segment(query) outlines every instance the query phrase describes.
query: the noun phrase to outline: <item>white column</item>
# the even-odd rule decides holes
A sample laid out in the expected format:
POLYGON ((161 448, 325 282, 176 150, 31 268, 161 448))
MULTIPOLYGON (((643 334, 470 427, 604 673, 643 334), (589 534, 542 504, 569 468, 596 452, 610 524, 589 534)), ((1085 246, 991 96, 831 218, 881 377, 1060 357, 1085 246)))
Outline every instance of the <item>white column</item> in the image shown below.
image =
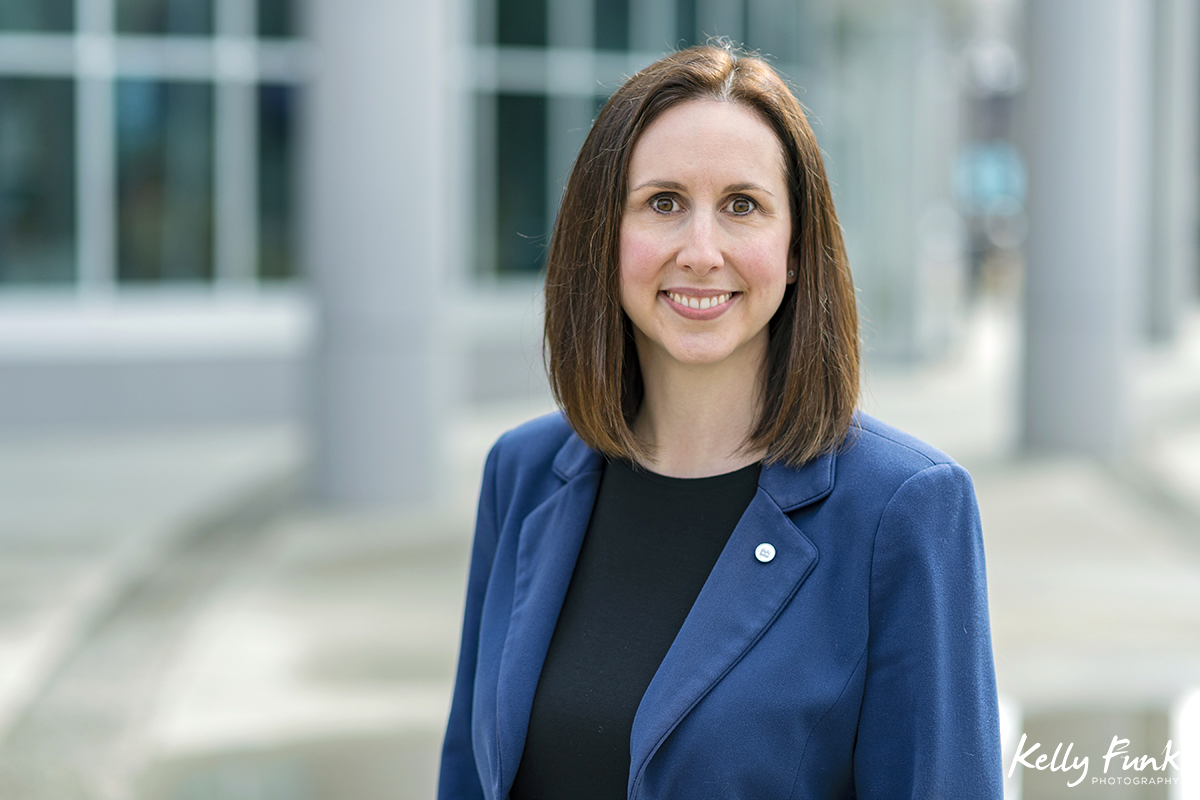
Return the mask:
POLYGON ((1143 0, 1033 0, 1029 3, 1027 37, 1030 68, 1028 146, 1030 178, 1023 439, 1029 449, 1080 452, 1103 458, 1117 456, 1127 438, 1128 358, 1134 335, 1139 270, 1144 270, 1149 257, 1148 229, 1153 6, 1143 0))
POLYGON ((445 45, 443 4, 417 0, 311 0, 309 20, 313 50, 313 79, 307 99, 307 174, 304 215, 307 223, 309 271, 318 309, 318 334, 311 362, 311 413, 317 498, 326 502, 361 505, 427 500, 434 488, 438 419, 432 403, 437 289, 444 253, 440 242, 449 220, 465 217, 470 200, 447 190, 442 121, 449 99, 438 64, 455 52, 445 45))
POLYGON ((1172 340, 1188 307, 1196 301, 1197 237, 1200 232, 1197 215, 1198 164, 1200 97, 1200 14, 1195 0, 1156 0, 1154 146, 1152 225, 1152 260, 1147 275, 1145 331, 1153 341, 1172 340))

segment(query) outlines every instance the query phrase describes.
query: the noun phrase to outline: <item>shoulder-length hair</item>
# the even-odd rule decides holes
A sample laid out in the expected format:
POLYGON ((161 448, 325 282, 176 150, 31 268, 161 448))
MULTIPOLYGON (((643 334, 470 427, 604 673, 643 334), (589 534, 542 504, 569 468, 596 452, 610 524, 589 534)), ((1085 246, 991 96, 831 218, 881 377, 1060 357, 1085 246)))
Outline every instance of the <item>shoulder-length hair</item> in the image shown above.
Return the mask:
POLYGON ((844 246, 818 144, 801 107, 781 77, 762 59, 707 44, 672 53, 633 76, 611 96, 600 112, 573 166, 550 244, 545 291, 545 354, 551 387, 571 426, 588 445, 607 456, 643 460, 651 450, 630 428, 644 392, 631 323, 620 306, 619 245, 631 152, 642 133, 667 109, 693 99, 711 98, 740 104, 758 112, 778 136, 784 158, 792 219, 791 254, 798 274, 770 323, 760 416, 744 447, 767 452, 767 459, 797 465, 837 448, 849 430, 859 388, 859 341, 856 302, 844 246))

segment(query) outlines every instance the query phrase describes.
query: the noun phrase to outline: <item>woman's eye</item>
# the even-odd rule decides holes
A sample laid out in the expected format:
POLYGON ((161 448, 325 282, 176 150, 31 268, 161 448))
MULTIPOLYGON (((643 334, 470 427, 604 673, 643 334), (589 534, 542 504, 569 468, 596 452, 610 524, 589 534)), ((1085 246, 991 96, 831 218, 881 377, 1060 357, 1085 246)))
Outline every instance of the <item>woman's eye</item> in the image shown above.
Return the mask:
POLYGON ((652 201, 652 205, 655 210, 661 213, 669 213, 676 210, 676 204, 674 199, 669 196, 657 196, 652 201))
POLYGON ((753 201, 745 197, 737 197, 732 200, 730 204, 730 209, 734 214, 741 215, 749 214, 755 207, 753 201))

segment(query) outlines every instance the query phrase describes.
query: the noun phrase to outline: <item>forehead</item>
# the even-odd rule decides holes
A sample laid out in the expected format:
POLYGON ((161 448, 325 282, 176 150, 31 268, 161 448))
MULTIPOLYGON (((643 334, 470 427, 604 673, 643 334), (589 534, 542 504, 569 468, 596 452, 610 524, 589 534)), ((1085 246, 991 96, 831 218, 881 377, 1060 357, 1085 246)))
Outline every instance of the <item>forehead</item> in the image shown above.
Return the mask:
POLYGON ((647 127, 634 145, 629 164, 630 188, 636 187, 641 181, 666 177, 655 174, 667 171, 674 173, 670 179, 675 181, 684 174, 695 178, 740 175, 742 180, 786 182, 783 149, 774 131, 758 112, 739 103, 708 98, 687 101, 667 109, 647 127))

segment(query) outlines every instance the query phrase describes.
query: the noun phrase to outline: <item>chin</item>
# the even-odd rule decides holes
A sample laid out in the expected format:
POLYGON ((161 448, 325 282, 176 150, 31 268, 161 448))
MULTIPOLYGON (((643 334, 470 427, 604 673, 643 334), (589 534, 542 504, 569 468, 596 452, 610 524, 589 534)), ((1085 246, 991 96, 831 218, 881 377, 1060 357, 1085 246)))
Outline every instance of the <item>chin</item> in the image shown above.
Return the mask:
POLYGON ((718 364, 725 361, 733 352, 726 348, 676 348, 668 350, 668 353, 675 362, 691 366, 702 366, 718 364))

